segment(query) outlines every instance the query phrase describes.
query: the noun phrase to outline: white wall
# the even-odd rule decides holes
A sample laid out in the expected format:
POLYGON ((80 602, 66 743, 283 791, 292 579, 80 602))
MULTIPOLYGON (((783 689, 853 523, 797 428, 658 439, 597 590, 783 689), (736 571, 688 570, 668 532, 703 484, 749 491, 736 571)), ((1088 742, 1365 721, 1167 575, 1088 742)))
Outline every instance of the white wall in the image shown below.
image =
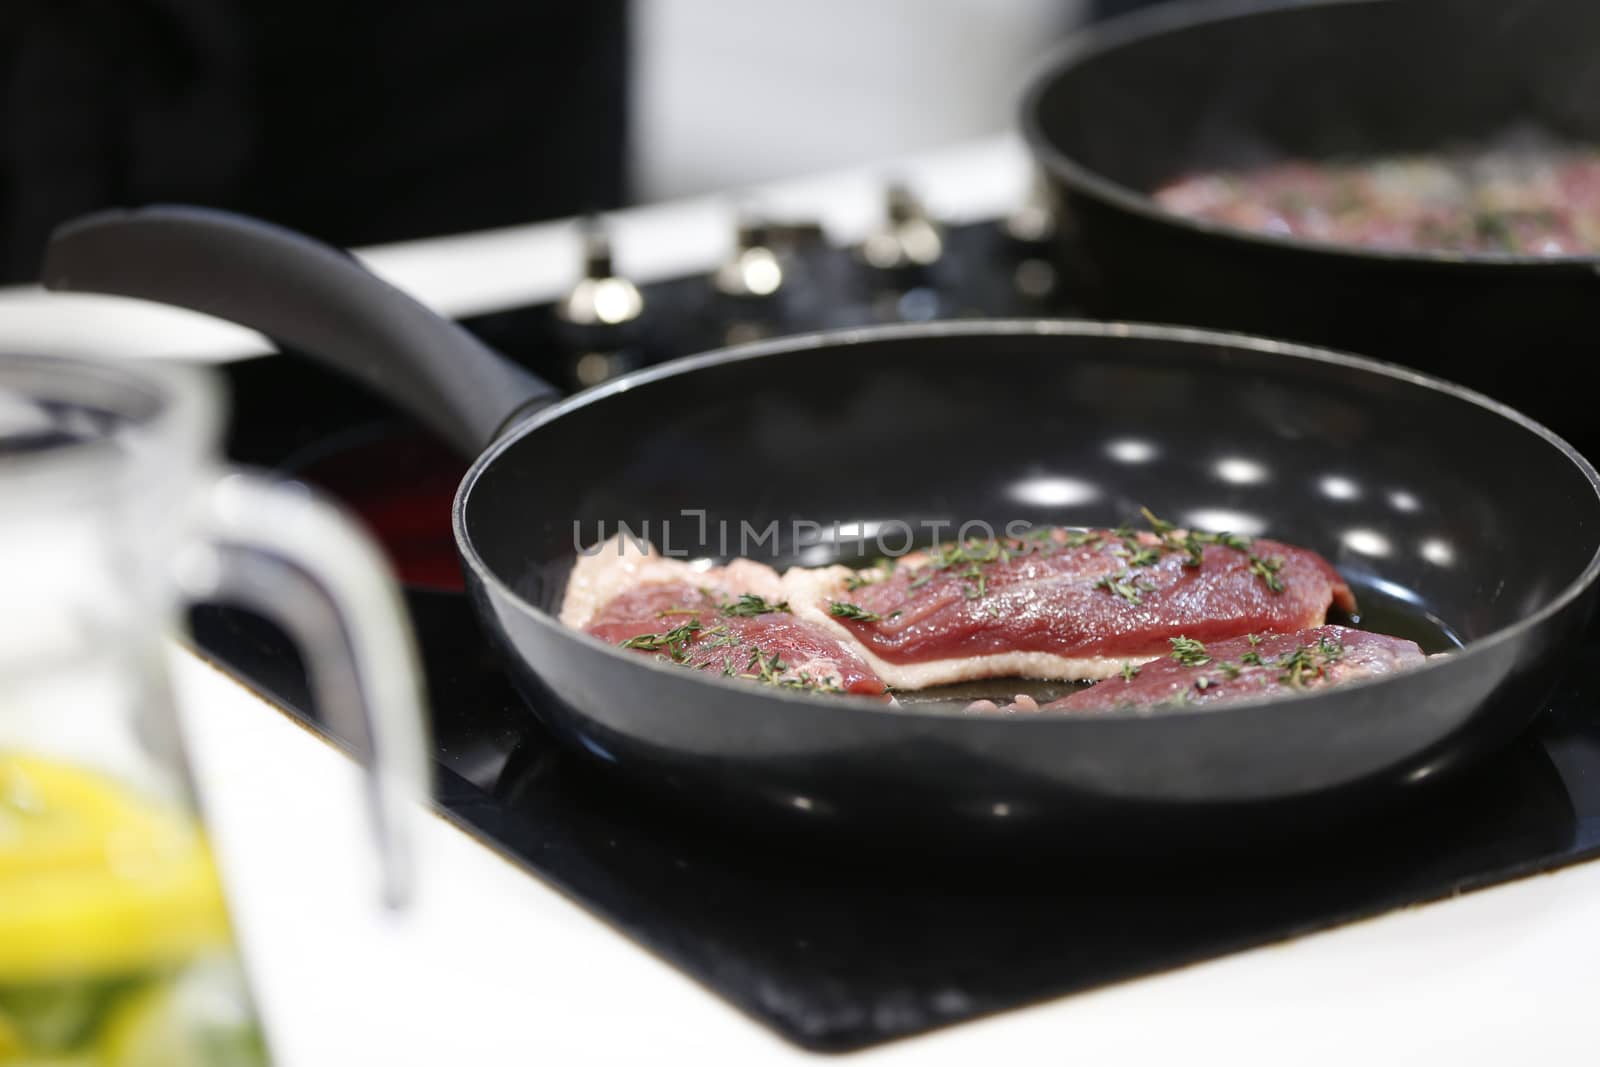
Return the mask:
POLYGON ((1014 126, 1014 115, 1027 69, 1079 18, 1081 0, 633 0, 633 190, 636 200, 650 201, 888 158, 1014 126))

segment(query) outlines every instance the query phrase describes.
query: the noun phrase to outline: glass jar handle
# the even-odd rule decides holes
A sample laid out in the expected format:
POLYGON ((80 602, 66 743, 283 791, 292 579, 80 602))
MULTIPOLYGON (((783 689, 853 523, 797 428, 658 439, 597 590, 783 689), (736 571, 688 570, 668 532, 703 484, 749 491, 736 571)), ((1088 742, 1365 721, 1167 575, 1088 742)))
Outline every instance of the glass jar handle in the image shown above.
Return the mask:
POLYGON ((185 595, 195 600, 239 602, 277 619, 296 641, 307 667, 317 710, 340 736, 369 740, 367 792, 378 849, 384 901, 392 907, 404 906, 412 892, 414 869, 407 826, 413 804, 429 795, 424 686, 403 599, 376 544, 335 506, 298 483, 277 481, 234 469, 218 475, 197 497, 199 536, 178 556, 176 578, 185 595))

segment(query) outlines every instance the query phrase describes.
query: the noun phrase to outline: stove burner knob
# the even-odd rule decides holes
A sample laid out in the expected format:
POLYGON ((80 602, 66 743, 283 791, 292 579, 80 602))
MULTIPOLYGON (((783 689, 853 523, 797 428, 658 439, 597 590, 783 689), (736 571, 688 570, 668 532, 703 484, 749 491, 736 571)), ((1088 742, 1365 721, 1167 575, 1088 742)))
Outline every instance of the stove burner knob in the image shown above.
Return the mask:
POLYGON ((734 255, 718 267, 713 276, 713 284, 718 291, 730 297, 756 299, 773 296, 785 282, 785 272, 769 228, 764 224, 742 220, 738 228, 734 255))
POLYGON ((940 259, 944 251, 944 237, 941 229, 928 214, 923 204, 904 185, 892 184, 886 192, 886 224, 865 239, 859 250, 860 257, 870 266, 885 271, 902 271, 930 267, 940 259))
POLYGON ((1003 227, 1007 236, 1021 244, 1035 246, 1046 245, 1055 234, 1057 226, 1057 216, 1046 179, 1041 172, 1035 171, 1027 197, 1022 206, 1004 220, 1003 227))
POLYGON ((591 217, 582 222, 583 276, 555 306, 556 341, 563 354, 565 380, 570 387, 585 388, 644 365, 641 334, 644 299, 636 284, 615 273, 609 240, 598 219, 591 217))
POLYGON ((577 326, 619 326, 637 319, 643 313, 643 298, 638 288, 630 281, 615 274, 609 240, 597 220, 589 219, 584 224, 582 233, 584 262, 584 276, 557 304, 557 315, 564 321, 577 326))

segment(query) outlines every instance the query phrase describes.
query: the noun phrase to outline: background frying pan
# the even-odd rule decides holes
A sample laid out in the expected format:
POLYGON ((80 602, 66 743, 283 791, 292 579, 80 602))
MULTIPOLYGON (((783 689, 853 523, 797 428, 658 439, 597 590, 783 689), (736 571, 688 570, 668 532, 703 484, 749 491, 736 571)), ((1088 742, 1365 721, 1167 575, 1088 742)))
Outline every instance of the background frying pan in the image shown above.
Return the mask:
MULTIPOLYGON (((170 208, 91 216, 57 232, 45 271, 51 287, 140 296, 207 311, 262 330, 382 388, 463 448, 484 448, 457 493, 454 528, 472 596, 509 669, 557 734, 598 759, 697 797, 809 821, 1011 825, 1124 811, 1189 812, 1433 777, 1510 738, 1535 716, 1593 602, 1600 538, 1600 486, 1594 469, 1558 439, 1514 412, 1442 382, 1359 359, 1248 338, 1167 328, 1072 322, 949 323, 802 337, 693 357, 619 379, 565 401, 337 252, 285 231, 213 212, 170 208), (1409 673, 1289 700, 1188 712, 983 717, 778 691, 657 663, 564 628, 552 616, 574 557, 574 524, 590 540, 599 523, 672 524, 673 547, 715 556, 720 522, 805 519, 822 525, 927 518, 1103 524, 1130 518, 1141 504, 1179 521, 1275 535, 1327 553, 1372 608, 1438 616, 1468 647, 1409 673), (681 514, 704 510, 706 534, 681 514)), ((835 550, 785 535, 768 553, 775 563, 821 561, 835 550)))
POLYGON ((1551 257, 1371 250, 1261 234, 1165 212, 1146 194, 1172 180, 1206 168, 1251 165, 1281 158, 1427 152, 1533 130, 1578 143, 1600 144, 1600 4, 1582 0, 1218 0, 1171 4, 1099 25, 1076 35, 1034 80, 1020 112, 1024 130, 1099 281, 1087 300, 1096 316, 1197 324, 1288 338, 1402 362, 1482 390, 1541 420, 1592 456, 1600 444, 1592 391, 1600 333, 1600 255, 1551 257))

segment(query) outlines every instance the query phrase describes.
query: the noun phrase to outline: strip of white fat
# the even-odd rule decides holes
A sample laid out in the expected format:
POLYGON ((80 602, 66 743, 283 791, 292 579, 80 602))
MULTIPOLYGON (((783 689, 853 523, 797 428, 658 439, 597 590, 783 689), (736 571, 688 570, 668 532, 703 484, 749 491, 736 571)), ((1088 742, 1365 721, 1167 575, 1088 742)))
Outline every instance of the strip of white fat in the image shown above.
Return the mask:
POLYGON ((603 605, 627 590, 643 585, 685 582, 693 585, 724 588, 736 593, 751 593, 773 601, 782 599, 783 581, 771 567, 746 559, 737 559, 720 568, 662 556, 652 545, 616 535, 580 555, 568 582, 559 617, 562 624, 582 630, 603 605))
POLYGON ((842 598, 846 579, 855 572, 841 566, 818 568, 792 568, 782 575, 783 596, 796 616, 831 633, 852 648, 891 689, 914 690, 981 679, 1014 677, 1051 680, 1090 681, 1113 677, 1122 672, 1123 663, 1146 663, 1158 656, 1108 657, 1071 657, 1042 652, 1010 652, 958 657, 907 664, 890 663, 875 655, 852 632, 829 614, 828 603, 842 598))

